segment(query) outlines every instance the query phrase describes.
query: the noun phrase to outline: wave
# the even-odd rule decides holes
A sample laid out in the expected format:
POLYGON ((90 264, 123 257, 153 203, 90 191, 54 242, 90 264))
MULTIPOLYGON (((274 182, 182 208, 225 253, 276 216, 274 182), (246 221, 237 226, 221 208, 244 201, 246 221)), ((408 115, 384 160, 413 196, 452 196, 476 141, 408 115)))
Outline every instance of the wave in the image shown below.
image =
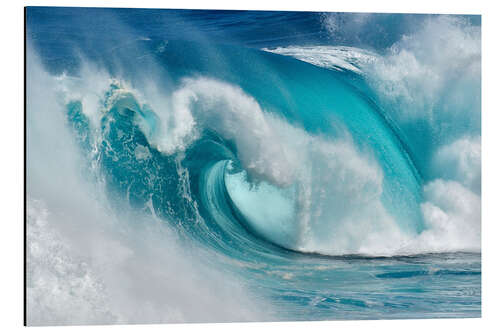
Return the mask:
MULTIPOLYGON (((278 246, 295 251, 339 255, 348 254, 385 255, 404 254, 416 247, 413 243, 425 229, 432 228, 432 223, 423 219, 428 213, 418 170, 413 163, 413 156, 406 151, 397 129, 381 115, 381 111, 361 92, 324 72, 316 73, 313 67, 304 67, 311 75, 331 81, 326 88, 330 97, 323 103, 315 103, 313 89, 300 88, 300 97, 307 100, 306 110, 296 110, 292 117, 268 104, 267 109, 238 85, 207 76, 181 77, 168 93, 162 95, 157 92, 140 91, 131 83, 95 69, 88 65, 78 79, 65 76, 57 77, 73 128, 78 129, 81 143, 87 145, 105 176, 105 188, 134 206, 142 207, 152 199, 154 214, 179 221, 213 219, 218 224, 216 215, 228 215, 233 224, 241 224, 255 236, 278 246), (204 186, 217 186, 198 183, 220 161, 227 161, 231 167, 215 168, 226 175, 214 177, 225 183, 225 196, 236 215, 231 212, 213 212, 213 207, 199 207, 199 198, 204 186), (320 129, 307 129, 307 118, 300 124, 299 117, 323 108, 328 109, 315 115, 322 124, 320 129), (172 193, 180 193, 181 199, 174 197, 172 193)), ((288 66, 302 67, 283 58, 271 57, 272 61, 288 66)), ((255 53, 251 57, 262 61, 264 54, 255 53)), ((419 244, 418 251, 435 251, 434 247, 427 249, 419 244)), ((442 246, 446 251, 455 247, 442 246)))
MULTIPOLYGON (((184 173, 191 178, 202 177, 206 167, 220 159, 234 162, 237 170, 223 179, 232 186, 227 192, 234 206, 243 212, 266 212, 265 203, 248 200, 253 196, 260 199, 265 191, 277 201, 281 201, 289 207, 289 219, 270 221, 266 217, 243 213, 246 218, 241 222, 259 236, 288 249, 337 255, 352 253, 380 254, 387 245, 381 245, 383 239, 393 236, 393 247, 400 247, 406 235, 418 231, 418 221, 404 221, 399 223, 388 213, 383 201, 391 191, 398 190, 386 179, 384 184, 383 169, 370 149, 357 147, 353 138, 346 132, 334 139, 309 133, 288 123, 284 119, 262 110, 256 101, 237 87, 210 78, 185 79, 180 88, 174 91, 166 104, 172 107, 166 113, 155 112, 146 105, 141 106, 130 91, 112 81, 103 101, 106 112, 101 125, 105 128, 102 134, 106 150, 99 152, 101 161, 110 174, 109 184, 117 181, 114 175, 128 169, 134 174, 138 165, 143 165, 144 178, 150 181, 157 174, 172 178, 177 187, 182 185, 184 173), (204 160, 198 160, 199 144, 211 153, 210 140, 217 143, 213 155, 204 160), (172 165, 169 175, 155 168, 161 159, 172 165), (124 135, 135 128, 141 131, 129 137, 130 146, 123 146, 124 135), (359 230, 360 226, 374 230, 367 233, 359 233, 354 237, 352 228, 359 230), (145 168, 149 160, 155 160, 155 155, 159 161, 150 168, 145 168), (285 234, 289 234, 288 240, 282 239, 285 234), (278 193, 286 193, 286 199, 278 193)), ((145 195, 151 195, 155 210, 165 213, 164 208, 178 199, 174 198, 157 203, 154 199, 158 196, 167 197, 169 193, 157 193, 147 184, 141 184, 139 191, 145 203, 145 195)), ((195 179, 186 179, 189 184, 182 194, 188 206, 200 195, 189 190, 196 187, 195 179)), ((388 161, 410 162, 397 149, 391 155, 378 157, 388 161)), ((125 193, 129 199, 138 195, 128 185, 125 193)), ((407 193, 407 205, 413 204, 415 193, 407 193)), ((413 177, 409 165, 400 172, 413 177)), ((122 176, 118 187, 131 182, 122 176)), ((76 102, 81 109, 80 117, 85 118, 84 107, 76 102)), ((407 181, 417 185, 414 178, 407 181)), ((199 215, 194 206, 192 214, 199 215)), ((74 104, 68 104, 74 113, 74 104)), ((137 179, 139 174, 130 178, 137 179)))

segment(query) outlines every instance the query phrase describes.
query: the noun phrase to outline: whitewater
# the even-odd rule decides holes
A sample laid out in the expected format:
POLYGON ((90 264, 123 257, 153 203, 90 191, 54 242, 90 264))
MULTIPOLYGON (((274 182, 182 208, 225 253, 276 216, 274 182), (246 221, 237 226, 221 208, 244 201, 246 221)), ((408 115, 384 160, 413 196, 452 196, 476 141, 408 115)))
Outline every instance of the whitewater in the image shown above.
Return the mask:
POLYGON ((86 9, 87 15, 77 15, 78 9, 31 7, 27 17, 27 257, 27 307, 28 325, 414 318, 451 317, 478 317, 481 313, 481 55, 480 25, 468 16, 412 16, 402 23, 398 15, 271 12, 161 11, 166 20, 147 25, 149 10, 86 9), (280 21, 309 37, 303 41, 298 34, 265 36, 259 24, 272 26, 280 21), (371 43, 371 25, 391 29, 399 27, 391 38, 371 43), (246 23, 243 32, 228 25, 226 21, 246 23), (67 31, 74 31, 76 40, 61 38, 67 31), (103 39, 99 29, 112 31, 103 39))

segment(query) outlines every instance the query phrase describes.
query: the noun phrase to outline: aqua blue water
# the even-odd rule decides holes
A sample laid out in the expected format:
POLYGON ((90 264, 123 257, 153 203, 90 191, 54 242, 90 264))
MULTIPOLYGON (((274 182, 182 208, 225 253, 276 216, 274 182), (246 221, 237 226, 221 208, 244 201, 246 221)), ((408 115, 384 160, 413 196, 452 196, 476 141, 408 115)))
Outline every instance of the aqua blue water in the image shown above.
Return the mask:
MULTIPOLYGON (((424 15, 221 11, 96 9, 31 7, 27 9, 28 56, 36 56, 54 84, 63 111, 28 108, 28 170, 36 169, 36 158, 30 159, 30 147, 36 146, 38 132, 30 131, 30 115, 40 112, 60 112, 72 139, 64 144, 75 148, 83 162, 78 171, 96 191, 102 191, 114 215, 127 224, 135 224, 124 211, 160 221, 176 236, 181 247, 201 249, 200 259, 224 276, 235 278, 256 298, 273 309, 271 313, 249 320, 308 320, 473 317, 481 315, 480 190, 480 17, 424 15), (449 51, 437 50, 442 43, 449 51)), ((32 63, 28 61, 27 80, 37 86, 37 75, 30 76, 32 63)), ((28 182, 36 183, 36 173, 28 172, 28 182)), ((43 190, 32 196, 44 200, 43 190)))

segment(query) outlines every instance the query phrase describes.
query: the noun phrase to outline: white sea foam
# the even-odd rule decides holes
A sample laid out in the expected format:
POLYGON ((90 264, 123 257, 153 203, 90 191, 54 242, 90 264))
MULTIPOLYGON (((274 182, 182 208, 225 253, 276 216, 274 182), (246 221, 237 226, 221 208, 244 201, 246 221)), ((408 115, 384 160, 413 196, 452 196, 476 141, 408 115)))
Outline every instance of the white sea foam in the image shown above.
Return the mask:
POLYGON ((477 252, 481 250, 481 197, 469 190, 459 183, 454 181, 446 181, 439 179, 427 184, 424 188, 424 197, 425 201, 421 206, 427 229, 422 232, 418 237, 407 245, 402 251, 409 253, 466 251, 477 252))
POLYGON ((149 138, 151 143, 161 151, 167 154, 184 150, 191 144, 198 139, 202 130, 208 128, 214 130, 226 139, 235 141, 242 162, 249 172, 278 185, 290 185, 294 179, 294 174, 299 166, 300 160, 290 146, 286 144, 274 125, 281 122, 270 115, 265 115, 258 103, 239 88, 223 82, 207 78, 186 79, 182 87, 174 91, 168 103, 171 107, 161 109, 156 112, 160 120, 159 130, 149 138))
MULTIPOLYGON (((82 161, 67 125, 64 107, 66 100, 61 92, 63 82, 44 72, 30 46, 27 53, 27 173, 28 213, 27 240, 28 244, 27 263, 27 321, 29 325, 70 324, 242 321, 262 320, 272 315, 272 310, 253 297, 243 284, 228 274, 205 264, 207 254, 193 246, 184 249, 165 223, 153 217, 130 216, 125 210, 119 215, 107 206, 105 195, 96 184, 91 184, 82 177, 82 161)), ((94 89, 85 90, 71 89, 71 93, 81 93, 84 100, 93 94, 94 89)), ((81 86, 91 87, 91 83, 77 83, 81 86)), ((145 158, 143 150, 138 155, 145 158)), ((88 109, 90 104, 85 104, 83 108, 88 109)))
MULTIPOLYGON (((333 69, 343 68, 363 75, 376 92, 385 110, 402 130, 425 126, 432 137, 436 149, 428 159, 434 179, 424 186, 424 200, 422 210, 427 229, 418 238, 407 238, 397 242, 395 254, 468 250, 480 252, 481 211, 480 207, 481 177, 480 115, 481 107, 481 48, 480 27, 471 25, 466 18, 442 15, 428 18, 421 27, 404 36, 383 55, 367 54, 351 48, 341 53, 341 47, 325 46, 296 46, 266 50, 295 58, 322 67, 333 69)), ((323 22, 327 30, 334 34, 339 31, 360 29, 368 16, 353 16, 354 21, 340 21, 336 15, 325 15, 323 22)))
POLYGON ((289 47, 265 48, 262 50, 269 52, 293 57, 305 62, 307 62, 317 66, 341 71, 346 70, 361 74, 365 66, 376 61, 378 56, 378 55, 372 52, 358 48, 343 46, 306 46, 302 47, 298 46, 287 46, 289 47))
POLYGON ((433 160, 433 172, 437 177, 457 181, 480 196, 481 192, 481 136, 465 136, 455 141, 448 145, 445 145, 439 148, 433 160))
POLYGON ((477 130, 480 118, 481 60, 481 48, 480 27, 470 25, 466 19, 452 16, 439 16, 427 19, 421 29, 412 34, 405 35, 401 40, 393 45, 388 52, 370 67, 370 81, 381 96, 383 102, 389 105, 388 110, 393 110, 393 115, 399 122, 410 122, 418 119, 422 119, 431 124, 437 138, 441 131, 447 130, 446 124, 450 122, 459 122, 466 118, 470 129, 477 130))
MULTIPOLYGON (((238 87, 212 79, 199 77, 185 80, 183 86, 172 93, 169 104, 171 109, 164 108, 156 114, 162 121, 158 131, 149 138, 151 143, 166 154, 184 150, 200 136, 200 130, 210 128, 226 139, 235 141, 240 161, 252 178, 283 188, 294 186, 296 195, 292 204, 295 208, 295 216, 285 228, 279 221, 272 222, 250 219, 255 228, 263 232, 265 237, 283 246, 303 251, 331 254, 359 253, 372 254, 392 253, 406 241, 406 236, 381 203, 383 173, 369 151, 363 152, 356 147, 347 132, 336 141, 312 135, 263 110, 257 102, 238 87), (275 227, 283 229, 284 233, 276 232, 275 227)), ((237 201, 250 206, 265 204, 258 200, 237 201)), ((253 198, 259 194, 232 193, 238 197, 253 198)), ((240 207, 242 211, 265 210, 262 206, 257 207, 240 207)), ((247 191, 252 191, 252 186, 247 185, 247 191)), ((233 187, 243 189, 244 184, 233 187)))
POLYGON ((438 16, 427 19, 420 29, 404 37, 390 48, 389 53, 368 67, 369 81, 380 96, 381 102, 403 130, 412 127, 425 126, 433 139, 435 150, 429 160, 434 180, 424 185, 424 201, 422 211, 428 229, 407 247, 415 252, 426 251, 480 251, 481 217, 481 138, 480 134, 481 90, 481 48, 480 27, 472 26, 466 19, 452 16, 438 16))

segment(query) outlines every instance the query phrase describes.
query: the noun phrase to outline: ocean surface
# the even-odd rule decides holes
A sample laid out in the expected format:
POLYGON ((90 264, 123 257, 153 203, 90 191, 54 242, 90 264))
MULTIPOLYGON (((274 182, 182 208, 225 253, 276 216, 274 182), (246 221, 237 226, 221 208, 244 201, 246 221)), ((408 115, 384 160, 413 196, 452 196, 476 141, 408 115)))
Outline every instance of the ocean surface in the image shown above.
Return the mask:
POLYGON ((481 317, 481 16, 292 12, 28 7, 26 11, 26 48, 27 284, 27 320, 29 325, 377 319, 481 317))

